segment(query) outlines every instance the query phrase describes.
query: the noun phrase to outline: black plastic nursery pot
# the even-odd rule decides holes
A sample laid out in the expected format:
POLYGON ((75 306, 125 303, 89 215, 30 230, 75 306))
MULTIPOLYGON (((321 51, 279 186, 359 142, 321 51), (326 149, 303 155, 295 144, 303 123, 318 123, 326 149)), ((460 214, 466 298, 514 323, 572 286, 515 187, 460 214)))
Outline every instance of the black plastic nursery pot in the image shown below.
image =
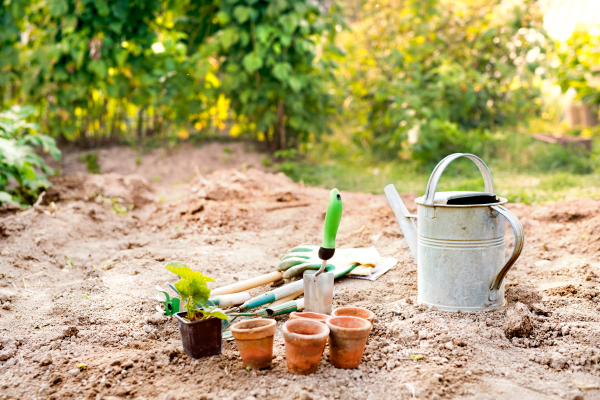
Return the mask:
POLYGON ((184 349, 189 356, 193 358, 198 358, 221 354, 222 350, 222 320, 214 317, 198 321, 190 322, 185 319, 187 312, 184 311, 174 314, 178 321, 181 338, 184 349))

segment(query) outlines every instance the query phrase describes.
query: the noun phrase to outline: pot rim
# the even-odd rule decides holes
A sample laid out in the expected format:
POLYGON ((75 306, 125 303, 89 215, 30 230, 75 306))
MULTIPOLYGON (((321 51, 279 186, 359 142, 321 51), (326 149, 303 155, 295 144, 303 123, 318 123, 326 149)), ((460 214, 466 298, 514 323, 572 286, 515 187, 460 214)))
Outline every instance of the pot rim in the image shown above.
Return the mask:
POLYGON ((330 328, 326 325, 316 320, 305 318, 301 318, 299 319, 289 320, 283 325, 282 330, 285 339, 287 337, 291 339, 298 340, 321 340, 324 338, 329 336, 330 332, 330 328), (300 324, 314 324, 315 327, 321 331, 321 332, 314 334, 304 334, 292 332, 287 327, 300 324))
POLYGON ((276 328, 276 322, 274 319, 258 318, 251 319, 245 320, 233 324, 230 328, 235 339, 238 340, 253 340, 275 335, 276 328), (243 328, 243 326, 251 323, 260 323, 261 326, 259 326, 248 328, 243 328))
POLYGON ((333 310, 331 318, 332 317, 351 316, 349 315, 333 315, 336 311, 341 310, 355 309, 356 310, 366 311, 369 315, 372 318, 376 317, 375 316, 374 312, 368 309, 362 307, 352 306, 343 306, 345 307, 340 307, 333 310))
POLYGON ((370 330, 373 324, 366 319, 358 317, 350 316, 337 316, 329 318, 326 322, 327 326, 329 327, 331 331, 338 330, 343 330, 349 332, 360 332, 366 330, 370 330), (359 321, 364 326, 360 327, 345 327, 333 324, 339 319, 351 319, 359 321))
POLYGON ((301 318, 323 322, 328 319, 332 317, 328 315, 320 313, 310 312, 299 312, 295 311, 290 314, 290 321, 291 319, 291 315, 293 314, 298 317, 296 318, 301 318), (312 315, 313 316, 308 316, 308 315, 312 315))
POLYGON ((191 325, 200 323, 204 323, 208 321, 212 321, 213 319, 217 319, 220 321, 222 321, 218 318, 214 317, 210 317, 206 319, 195 321, 187 321, 187 320, 183 318, 186 314, 187 316, 187 311, 181 311, 174 314, 173 314, 177 319, 180 322, 187 325, 191 325))

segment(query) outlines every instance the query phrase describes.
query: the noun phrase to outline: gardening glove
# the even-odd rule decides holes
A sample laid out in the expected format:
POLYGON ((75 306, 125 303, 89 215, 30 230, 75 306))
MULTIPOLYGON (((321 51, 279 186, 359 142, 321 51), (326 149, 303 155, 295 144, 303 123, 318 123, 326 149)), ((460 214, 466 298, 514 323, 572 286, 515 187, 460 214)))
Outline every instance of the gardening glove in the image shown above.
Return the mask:
MULTIPOLYGON (((334 272, 335 278, 342 276, 352 271, 352 275, 369 275, 377 264, 380 258, 379 254, 375 248, 369 248, 336 249, 334 257, 327 261, 325 270, 329 272, 334 272)), ((321 266, 323 261, 318 256, 319 245, 303 244, 292 249, 281 257, 281 260, 276 269, 284 272, 283 277, 287 279, 298 275, 302 275, 306 270, 318 270, 321 266)))

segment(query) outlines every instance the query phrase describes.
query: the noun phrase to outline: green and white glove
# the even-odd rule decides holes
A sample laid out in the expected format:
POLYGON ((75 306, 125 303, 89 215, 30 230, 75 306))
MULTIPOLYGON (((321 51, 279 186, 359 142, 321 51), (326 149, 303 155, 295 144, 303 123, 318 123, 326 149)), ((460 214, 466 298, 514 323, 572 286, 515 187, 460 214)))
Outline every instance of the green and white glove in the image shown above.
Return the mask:
MULTIPOLYGON (((333 271, 336 279, 352 271, 352 275, 369 275, 380 259, 379 254, 375 248, 369 248, 336 249, 335 254, 326 264, 326 271, 330 272, 333 271)), ((281 257, 281 260, 276 269, 284 272, 283 277, 288 279, 298 275, 302 275, 306 270, 318 270, 321 266, 323 261, 318 256, 319 245, 303 244, 292 249, 281 257)))

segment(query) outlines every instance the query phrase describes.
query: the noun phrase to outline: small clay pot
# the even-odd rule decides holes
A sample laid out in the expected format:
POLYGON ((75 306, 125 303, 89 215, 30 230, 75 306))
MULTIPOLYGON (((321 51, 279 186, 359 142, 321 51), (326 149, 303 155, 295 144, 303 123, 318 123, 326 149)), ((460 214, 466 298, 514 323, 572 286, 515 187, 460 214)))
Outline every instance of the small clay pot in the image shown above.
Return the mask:
POLYGON ((371 311, 367 309, 358 307, 353 307, 349 306, 347 307, 343 307, 335 309, 332 313, 332 317, 343 316, 349 316, 362 318, 368 320, 372 325, 375 318, 375 314, 371 311))
POLYGON ((183 348, 190 357, 197 359, 203 357, 221 354, 222 350, 222 320, 213 317, 208 319, 190 322, 186 317, 188 312, 184 311, 173 314, 178 321, 183 348))
POLYGON ((319 322, 325 323, 326 320, 330 318, 330 316, 325 314, 316 313, 310 312, 292 312, 290 315, 290 320, 301 319, 306 319, 313 320, 319 322))
POLYGON ((366 342, 372 327, 371 323, 365 319, 356 317, 345 316, 339 317, 332 317, 325 322, 330 329, 329 344, 330 361, 336 368, 351 369, 357 368, 360 365, 366 342))
POLYGON ((294 374, 301 375, 310 375, 317 371, 330 331, 327 325, 317 321, 303 318, 286 321, 282 329, 284 337, 286 359, 288 371, 294 374))
POLYGON ((276 330, 276 321, 272 319, 257 318, 238 322, 231 326, 232 335, 235 339, 242 358, 243 366, 258 369, 268 368, 271 365, 273 356, 273 341, 276 330))

